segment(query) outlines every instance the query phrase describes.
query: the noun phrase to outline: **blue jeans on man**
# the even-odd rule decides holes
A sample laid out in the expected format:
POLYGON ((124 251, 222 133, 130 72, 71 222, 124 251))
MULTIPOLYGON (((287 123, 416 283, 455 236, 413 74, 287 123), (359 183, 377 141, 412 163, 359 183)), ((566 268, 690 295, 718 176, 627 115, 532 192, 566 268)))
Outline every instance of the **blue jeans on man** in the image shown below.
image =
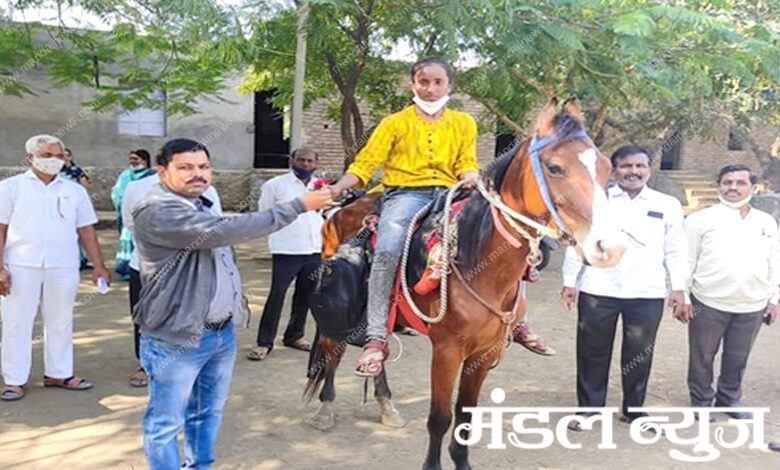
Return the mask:
POLYGON ((220 330, 205 330, 199 344, 191 347, 172 345, 146 335, 141 336, 141 364, 148 373, 149 400, 143 419, 143 441, 145 457, 150 470, 171 470, 183 467, 188 468, 208 469, 214 461, 213 451, 217 438, 222 416, 222 411, 227 398, 237 351, 235 334, 231 320, 220 330), (185 461, 181 460, 176 436, 183 428, 185 439, 185 461))

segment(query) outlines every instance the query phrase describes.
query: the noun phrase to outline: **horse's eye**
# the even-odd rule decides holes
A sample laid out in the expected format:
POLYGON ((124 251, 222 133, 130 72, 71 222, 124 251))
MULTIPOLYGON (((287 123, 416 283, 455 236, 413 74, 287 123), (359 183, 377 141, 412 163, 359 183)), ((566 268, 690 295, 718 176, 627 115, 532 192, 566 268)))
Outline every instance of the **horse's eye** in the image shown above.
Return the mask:
POLYGON ((547 166, 547 168, 550 174, 556 176, 562 176, 565 174, 565 170, 560 166, 555 164, 551 164, 547 166))

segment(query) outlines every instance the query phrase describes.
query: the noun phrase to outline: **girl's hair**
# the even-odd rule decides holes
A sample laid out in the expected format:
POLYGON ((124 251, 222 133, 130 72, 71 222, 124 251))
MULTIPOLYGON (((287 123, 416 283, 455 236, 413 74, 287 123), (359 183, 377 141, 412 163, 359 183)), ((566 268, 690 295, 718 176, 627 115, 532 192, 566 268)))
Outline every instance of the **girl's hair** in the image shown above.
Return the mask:
POLYGON ((430 65, 437 65, 442 67, 445 71, 450 82, 453 83, 453 77, 452 68, 449 63, 442 59, 434 57, 428 57, 420 59, 411 66, 410 73, 411 80, 414 81, 415 74, 423 68, 430 65))

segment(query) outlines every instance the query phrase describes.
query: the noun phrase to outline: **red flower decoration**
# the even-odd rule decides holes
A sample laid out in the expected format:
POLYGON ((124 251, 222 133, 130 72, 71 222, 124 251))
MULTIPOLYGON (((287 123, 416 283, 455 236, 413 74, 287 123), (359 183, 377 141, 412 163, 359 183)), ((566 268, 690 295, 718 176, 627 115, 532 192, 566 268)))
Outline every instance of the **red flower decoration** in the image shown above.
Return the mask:
POLYGON ((330 184, 328 179, 323 177, 320 178, 314 181, 313 185, 313 189, 316 190, 322 189, 322 188, 327 186, 330 184))

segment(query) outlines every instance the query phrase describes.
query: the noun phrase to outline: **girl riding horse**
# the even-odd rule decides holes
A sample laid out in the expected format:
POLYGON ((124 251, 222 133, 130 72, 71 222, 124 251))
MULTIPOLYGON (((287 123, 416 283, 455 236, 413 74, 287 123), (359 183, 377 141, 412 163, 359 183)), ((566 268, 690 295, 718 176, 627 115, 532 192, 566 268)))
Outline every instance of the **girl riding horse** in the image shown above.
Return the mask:
MULTIPOLYGON (((446 290, 423 295, 411 292, 411 300, 423 315, 431 318, 445 306, 443 316, 428 329, 433 349, 431 368, 431 399, 428 423, 429 445, 423 468, 427 470, 439 470, 442 440, 454 418, 462 440, 470 434, 460 426, 469 421, 469 408, 476 406, 482 385, 493 365, 500 360, 508 343, 511 330, 525 314, 525 298, 522 277, 527 267, 526 262, 544 234, 571 240, 582 260, 595 267, 610 267, 619 263, 626 246, 608 212, 604 190, 611 168, 609 160, 601 154, 584 131, 578 106, 570 99, 559 112, 556 101, 552 101, 540 114, 532 137, 526 140, 515 154, 496 165, 490 178, 477 182, 478 192, 473 193, 459 215, 456 258, 449 262, 451 275, 446 290), (489 256, 491 262, 467 281, 464 275, 489 256), (459 388, 453 414, 453 392, 459 377, 459 388)), ((453 436, 448 450, 458 469, 469 469, 468 448, 453 436)), ((327 371, 330 379, 338 363, 337 358, 327 371)), ((392 275, 387 275, 387 284, 392 283, 392 275)))
POLYGON ((367 340, 355 369, 355 375, 373 377, 380 373, 389 351, 387 343, 387 320, 391 293, 409 221, 438 194, 459 180, 473 181, 479 176, 476 152, 477 127, 474 118, 465 112, 452 110, 445 107, 452 89, 452 72, 448 63, 438 58, 424 58, 411 67, 411 87, 414 93, 414 104, 382 120, 361 152, 342 178, 331 189, 334 198, 350 187, 366 184, 376 169, 384 163, 383 183, 386 188, 385 199, 377 233, 377 241, 368 284, 368 317, 367 340))

